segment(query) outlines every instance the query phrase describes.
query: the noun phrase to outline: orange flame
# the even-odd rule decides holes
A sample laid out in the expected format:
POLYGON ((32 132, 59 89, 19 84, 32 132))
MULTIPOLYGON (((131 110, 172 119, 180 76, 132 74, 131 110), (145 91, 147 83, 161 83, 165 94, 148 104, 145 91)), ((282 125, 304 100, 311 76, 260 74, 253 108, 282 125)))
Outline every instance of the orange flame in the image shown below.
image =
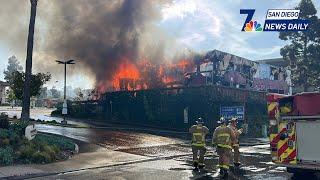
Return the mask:
POLYGON ((125 59, 120 65, 117 71, 114 75, 112 79, 112 84, 115 89, 121 89, 122 85, 122 83, 124 83, 127 90, 134 90, 136 82, 141 79, 139 71, 135 64, 129 62, 129 60, 125 59))
POLYGON ((183 85, 185 73, 193 70, 194 64, 191 60, 183 59, 175 63, 167 62, 158 65, 153 63, 147 59, 142 59, 135 63, 126 58, 121 60, 117 70, 113 75, 110 83, 104 83, 100 82, 97 89, 101 92, 111 91, 128 90, 138 90, 142 89, 167 87, 179 86, 183 85))
POLYGON ((163 77, 162 80, 165 84, 171 83, 175 81, 176 80, 172 77, 163 77))

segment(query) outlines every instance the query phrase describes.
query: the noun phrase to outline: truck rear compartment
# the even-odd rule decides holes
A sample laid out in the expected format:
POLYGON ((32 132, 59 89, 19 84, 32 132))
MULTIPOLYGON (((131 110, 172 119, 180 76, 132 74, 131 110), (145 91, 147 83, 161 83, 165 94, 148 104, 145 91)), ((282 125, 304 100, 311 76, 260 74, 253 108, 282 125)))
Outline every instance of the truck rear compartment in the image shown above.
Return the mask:
POLYGON ((304 120, 306 121, 296 121, 296 131, 297 159, 297 163, 300 164, 308 164, 313 165, 311 164, 319 165, 320 163, 320 120, 314 121, 308 120, 304 120))

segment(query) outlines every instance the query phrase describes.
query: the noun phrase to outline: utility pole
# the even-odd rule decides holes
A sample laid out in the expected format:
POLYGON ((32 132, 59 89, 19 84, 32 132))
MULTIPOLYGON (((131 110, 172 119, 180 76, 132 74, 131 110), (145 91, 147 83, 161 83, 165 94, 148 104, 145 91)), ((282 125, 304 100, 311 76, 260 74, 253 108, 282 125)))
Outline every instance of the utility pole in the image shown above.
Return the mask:
POLYGON ((75 60, 71 60, 61 61, 57 60, 55 61, 59 63, 57 64, 63 64, 64 66, 64 101, 63 105, 62 114, 64 119, 63 120, 61 123, 63 124, 67 124, 66 117, 66 116, 68 113, 67 106, 66 91, 66 86, 67 66, 69 64, 75 64, 74 61, 75 60))
POLYGON ((22 110, 21 115, 21 119, 24 120, 29 120, 30 116, 30 89, 32 74, 32 58, 33 50, 34 32, 35 20, 36 16, 36 12, 37 4, 38 0, 30 0, 31 6, 31 12, 29 25, 29 29, 27 45, 26 67, 25 72, 25 79, 23 93, 22 110))

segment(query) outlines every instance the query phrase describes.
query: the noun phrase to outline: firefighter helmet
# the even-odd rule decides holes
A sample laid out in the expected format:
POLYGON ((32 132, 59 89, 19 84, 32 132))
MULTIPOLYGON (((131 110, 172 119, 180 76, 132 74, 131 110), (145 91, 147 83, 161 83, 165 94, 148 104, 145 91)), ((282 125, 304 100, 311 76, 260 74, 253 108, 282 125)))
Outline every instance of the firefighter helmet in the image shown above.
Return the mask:
POLYGON ((230 122, 235 122, 233 121, 237 122, 239 120, 235 117, 231 118, 230 122))
POLYGON ((198 124, 203 124, 204 122, 202 118, 200 116, 196 122, 198 124))
POLYGON ((222 116, 218 122, 218 124, 223 124, 227 123, 227 120, 223 117, 222 116))

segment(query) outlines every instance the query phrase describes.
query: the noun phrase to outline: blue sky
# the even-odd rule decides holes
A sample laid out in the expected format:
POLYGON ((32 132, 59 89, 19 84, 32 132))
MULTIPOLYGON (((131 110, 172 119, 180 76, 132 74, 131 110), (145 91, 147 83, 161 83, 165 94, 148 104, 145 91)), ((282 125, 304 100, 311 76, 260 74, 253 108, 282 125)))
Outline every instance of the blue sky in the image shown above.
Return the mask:
MULTIPOLYGON (((279 32, 241 32, 242 26, 247 15, 240 15, 240 9, 257 9, 253 18, 263 25, 266 13, 268 9, 289 9, 297 6, 300 0, 174 0, 173 3, 164 4, 161 8, 162 19, 156 24, 170 37, 182 45, 194 50, 201 52, 216 49, 234 54, 252 60, 256 60, 280 57, 280 48, 284 46, 286 42, 282 41, 278 39, 279 32)), ((24 65, 25 56, 25 52, 16 53, 14 47, 10 47, 10 43, 0 39, 0 80, 4 80, 2 72, 6 67, 8 57, 15 54, 18 58, 24 65)), ((82 75, 78 77, 70 77, 70 86, 77 87, 81 84, 83 88, 91 88, 94 83, 88 83, 89 79, 82 75)), ((318 12, 318 16, 320 16, 320 0, 313 0, 318 12)), ((62 87, 62 83, 53 84, 58 77, 53 77, 53 82, 48 86, 53 86, 62 87)), ((24 28, 27 32, 27 23, 24 28)), ((26 10, 25 13, 27 14, 30 12, 26 10)), ((24 22, 28 22, 26 18, 24 22)))
MULTIPOLYGON (((240 31, 247 15, 240 15, 240 9, 256 9, 253 19, 258 21, 263 25, 265 19, 266 13, 268 9, 289 9, 298 5, 299 0, 258 0, 260 1, 245 0, 175 0, 173 4, 169 5, 162 10, 164 16, 160 26, 166 30, 172 37, 175 37, 182 43, 193 49, 200 51, 205 51, 215 49, 224 51, 253 60, 255 60, 280 57, 280 48, 284 46, 285 42, 278 39, 279 32, 242 32, 240 31)), ((319 1, 314 1, 315 5, 318 10, 320 5, 319 1)))

